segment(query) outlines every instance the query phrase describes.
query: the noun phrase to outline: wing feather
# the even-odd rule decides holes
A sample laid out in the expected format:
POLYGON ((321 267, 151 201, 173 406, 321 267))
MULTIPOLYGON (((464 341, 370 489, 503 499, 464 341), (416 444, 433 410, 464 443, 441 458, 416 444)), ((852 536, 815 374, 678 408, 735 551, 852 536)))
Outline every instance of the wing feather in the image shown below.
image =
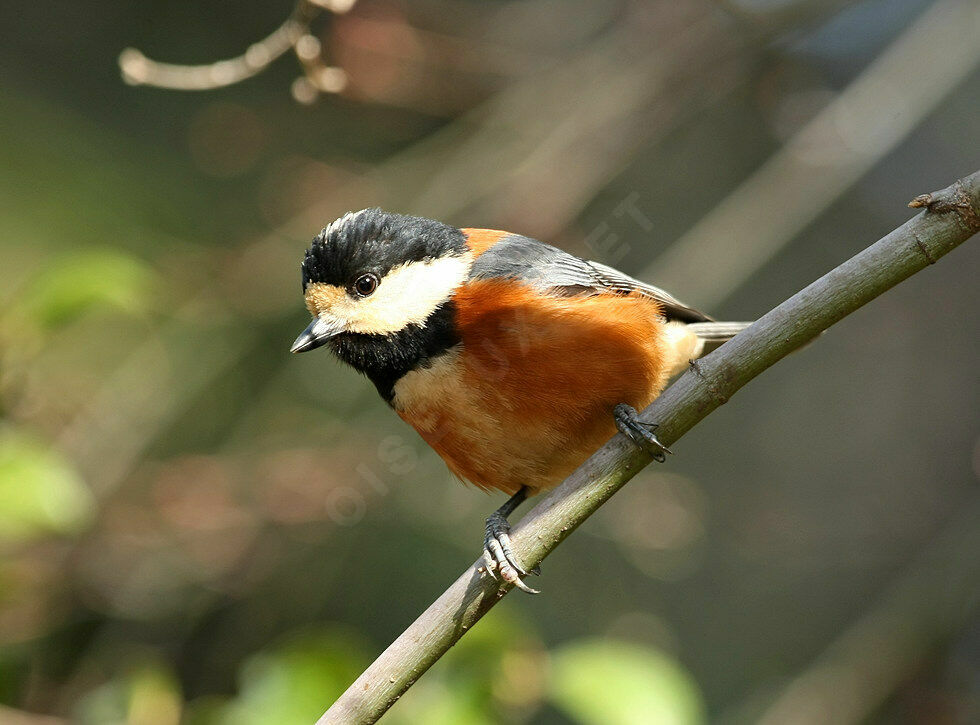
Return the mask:
POLYGON ((664 290, 640 281, 601 263, 584 260, 545 243, 519 235, 511 235, 502 239, 485 251, 476 259, 470 274, 471 278, 503 278, 518 279, 549 293, 565 295, 606 293, 623 294, 638 293, 660 303, 666 319, 687 322, 713 321, 711 317, 681 302, 664 290))

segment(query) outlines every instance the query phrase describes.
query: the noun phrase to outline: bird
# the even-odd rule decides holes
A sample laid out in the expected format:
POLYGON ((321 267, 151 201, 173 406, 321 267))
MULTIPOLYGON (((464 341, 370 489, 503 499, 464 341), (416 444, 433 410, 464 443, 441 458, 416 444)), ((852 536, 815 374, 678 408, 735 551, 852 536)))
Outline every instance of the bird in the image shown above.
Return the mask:
POLYGON ((598 262, 586 260, 529 237, 500 230, 456 227, 434 220, 371 208, 346 214, 319 231, 305 253, 301 268, 304 302, 313 319, 292 345, 291 353, 305 352, 324 346, 371 381, 384 401, 432 447, 456 477, 487 491, 498 490, 511 496, 485 520, 483 570, 529 593, 538 593, 521 579, 529 574, 512 550, 508 517, 526 498, 557 485, 618 431, 662 462, 669 451, 655 436, 656 423, 642 421, 639 414, 688 363, 734 336, 749 324, 718 322, 658 288, 598 262))

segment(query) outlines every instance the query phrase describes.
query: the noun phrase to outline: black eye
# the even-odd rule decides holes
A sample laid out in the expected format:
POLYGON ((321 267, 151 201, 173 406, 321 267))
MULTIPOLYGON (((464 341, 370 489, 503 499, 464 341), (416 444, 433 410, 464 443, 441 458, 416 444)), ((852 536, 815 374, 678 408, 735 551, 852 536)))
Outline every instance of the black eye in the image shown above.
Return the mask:
POLYGON ((376 289, 379 283, 378 278, 373 274, 364 274, 357 279, 354 284, 354 290, 359 296, 364 297, 371 295, 376 289))

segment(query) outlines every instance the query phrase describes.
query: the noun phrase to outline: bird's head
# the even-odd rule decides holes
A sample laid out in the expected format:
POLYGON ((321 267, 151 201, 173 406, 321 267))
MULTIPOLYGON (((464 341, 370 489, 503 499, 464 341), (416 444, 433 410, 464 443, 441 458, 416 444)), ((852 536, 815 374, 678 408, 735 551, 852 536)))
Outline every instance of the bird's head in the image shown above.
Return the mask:
POLYGON ((292 345, 293 353, 315 349, 346 333, 377 336, 393 335, 413 326, 421 325, 452 296, 453 291, 466 280, 472 260, 462 232, 458 229, 432 220, 389 213, 376 208, 345 214, 325 228, 314 239, 301 265, 305 303, 314 319, 292 345))

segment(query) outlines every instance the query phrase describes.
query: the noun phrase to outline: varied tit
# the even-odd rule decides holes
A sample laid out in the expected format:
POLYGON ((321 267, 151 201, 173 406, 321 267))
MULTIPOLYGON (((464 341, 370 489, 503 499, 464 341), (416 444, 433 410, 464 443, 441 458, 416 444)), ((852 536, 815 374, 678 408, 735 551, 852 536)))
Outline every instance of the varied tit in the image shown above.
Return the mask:
POLYGON ((325 346, 372 381, 383 399, 433 447, 455 475, 483 489, 499 489, 512 497, 487 519, 484 553, 488 572, 532 592, 520 578, 526 574, 511 549, 507 517, 526 497, 558 484, 619 430, 662 460, 665 449, 635 411, 654 400, 671 377, 712 346, 716 346, 745 327, 745 323, 719 323, 660 290, 599 263, 586 261, 536 240, 503 231, 457 228, 432 220, 368 209, 338 218, 315 237, 301 267, 304 296, 313 321, 291 346, 294 353, 325 346))

